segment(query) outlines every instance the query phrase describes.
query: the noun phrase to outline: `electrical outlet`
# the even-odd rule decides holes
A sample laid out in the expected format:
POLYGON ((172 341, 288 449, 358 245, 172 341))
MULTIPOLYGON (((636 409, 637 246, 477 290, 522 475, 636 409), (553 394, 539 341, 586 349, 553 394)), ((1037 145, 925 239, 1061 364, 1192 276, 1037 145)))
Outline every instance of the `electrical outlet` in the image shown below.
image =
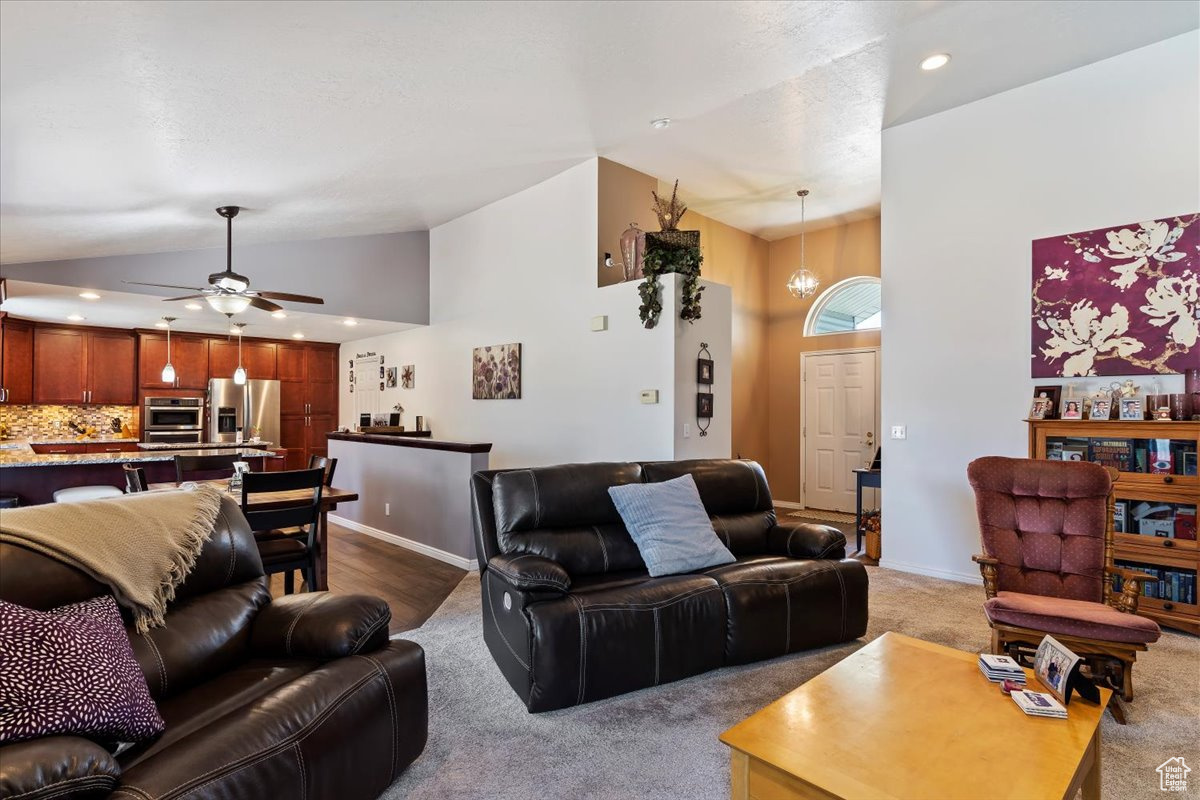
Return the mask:
POLYGON ((895 440, 905 440, 907 437, 907 433, 906 426, 902 425, 895 425, 891 427, 891 438, 895 440))
POLYGON ((390 503, 385 503, 385 516, 390 516, 390 503))
POLYGON ((691 427, 690 423, 684 423, 683 430, 683 434, 684 438, 690 438, 691 432, 691 427))

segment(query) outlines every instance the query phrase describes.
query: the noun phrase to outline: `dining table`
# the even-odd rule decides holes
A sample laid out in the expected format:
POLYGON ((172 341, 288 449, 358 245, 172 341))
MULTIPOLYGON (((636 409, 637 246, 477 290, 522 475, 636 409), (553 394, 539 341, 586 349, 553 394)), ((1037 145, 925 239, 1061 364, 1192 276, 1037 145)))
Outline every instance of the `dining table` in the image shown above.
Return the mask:
MULTIPOLYGON (((315 540, 316 553, 315 564, 315 590, 322 591, 328 590, 328 513, 342 503, 358 501, 359 495, 355 491, 326 485, 322 490, 319 519, 315 540)), ((286 491, 250 494, 247 498, 247 504, 250 509, 265 510, 284 507, 311 499, 311 488, 286 491)), ((215 479, 190 482, 215 486, 241 503, 241 489, 231 490, 229 479, 215 479)), ((181 484, 170 482, 150 484, 149 489, 165 489, 178 488, 181 484)))

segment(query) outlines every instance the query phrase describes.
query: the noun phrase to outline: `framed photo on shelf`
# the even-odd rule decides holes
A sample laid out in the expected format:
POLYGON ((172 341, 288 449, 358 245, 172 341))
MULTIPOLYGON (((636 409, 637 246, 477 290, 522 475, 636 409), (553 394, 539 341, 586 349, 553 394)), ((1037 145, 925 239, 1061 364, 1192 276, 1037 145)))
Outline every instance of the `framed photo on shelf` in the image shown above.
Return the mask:
POLYGON ((1123 421, 1139 421, 1144 419, 1143 407, 1143 403, 1142 399, 1136 397, 1132 398, 1121 398, 1119 402, 1119 418, 1123 421))
POLYGON ((1084 400, 1075 398, 1069 398, 1063 401, 1061 419, 1066 420, 1083 420, 1083 410, 1084 400))
POLYGON ((1049 401, 1050 406, 1043 419, 1053 419, 1057 416, 1057 412, 1059 408, 1062 389, 1060 385, 1050 385, 1046 386, 1035 386, 1034 391, 1034 400, 1043 399, 1049 401))
POLYGON ((1053 407, 1049 398, 1041 397, 1035 397, 1032 402, 1031 408, 1029 414, 1029 419, 1036 420, 1043 420, 1053 416, 1053 407))
POLYGON ((1111 400, 1105 399, 1093 399, 1088 415, 1088 420, 1109 420, 1111 412, 1111 400))

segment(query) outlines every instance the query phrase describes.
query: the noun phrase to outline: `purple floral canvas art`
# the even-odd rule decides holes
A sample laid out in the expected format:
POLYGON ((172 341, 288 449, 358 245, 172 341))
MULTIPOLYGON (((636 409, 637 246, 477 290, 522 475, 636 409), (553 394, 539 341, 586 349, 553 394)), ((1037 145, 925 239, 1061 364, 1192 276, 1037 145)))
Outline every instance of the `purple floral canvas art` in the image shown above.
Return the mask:
POLYGON ((1200 366, 1200 250, 1200 214, 1192 214, 1040 239, 1033 242, 1031 374, 1033 378, 1176 373, 1200 366))
POLYGON ((473 352, 472 384, 473 390, 473 399, 489 400, 494 399, 521 399, 521 343, 476 347, 473 352))

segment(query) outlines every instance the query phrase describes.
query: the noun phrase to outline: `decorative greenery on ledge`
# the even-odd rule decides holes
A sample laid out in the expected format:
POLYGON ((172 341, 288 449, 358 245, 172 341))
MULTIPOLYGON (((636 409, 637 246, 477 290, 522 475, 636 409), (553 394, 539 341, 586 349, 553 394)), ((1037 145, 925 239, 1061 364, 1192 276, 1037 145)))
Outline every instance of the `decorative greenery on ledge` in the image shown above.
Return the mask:
POLYGON ((645 328, 652 329, 657 325, 662 311, 662 289, 659 276, 676 272, 683 276, 680 318, 692 322, 701 318, 701 297, 704 287, 699 285, 700 270, 703 258, 699 245, 699 231, 678 231, 647 232, 643 264, 644 281, 639 287, 639 294, 642 302, 639 311, 645 328))

